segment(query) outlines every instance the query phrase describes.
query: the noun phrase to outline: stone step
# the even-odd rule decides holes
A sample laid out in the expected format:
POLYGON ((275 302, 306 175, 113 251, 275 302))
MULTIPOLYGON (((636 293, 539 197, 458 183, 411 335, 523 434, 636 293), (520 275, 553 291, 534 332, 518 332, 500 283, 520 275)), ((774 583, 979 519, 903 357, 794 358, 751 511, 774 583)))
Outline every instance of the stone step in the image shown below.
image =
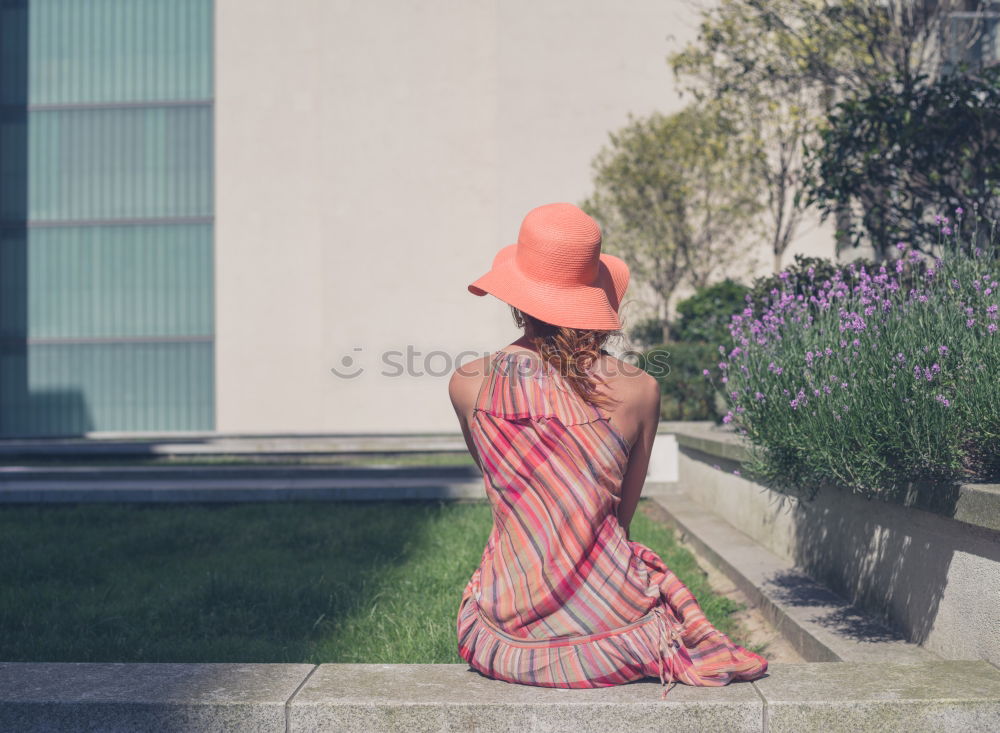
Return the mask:
POLYGON ((725 574, 749 599, 806 660, 811 662, 868 661, 917 662, 939 659, 938 655, 916 644, 908 642, 897 632, 809 577, 691 499, 678 484, 647 484, 647 494, 662 511, 659 518, 679 531, 681 539, 691 544, 701 556, 725 574))
POLYGON ((0 730, 24 733, 93 730, 108 731, 244 731, 370 733, 381 731, 569 731, 576 733, 619 731, 738 731, 774 733, 810 731, 839 732, 992 731, 1000 729, 1000 671, 985 661, 937 661, 929 662, 853 662, 770 665, 767 675, 753 682, 735 682, 719 687, 674 686, 662 701, 659 681, 653 678, 615 687, 575 690, 532 687, 488 679, 461 664, 413 665, 354 664, 0 663, 0 730))
POLYGON ((124 457, 136 458, 172 455, 290 455, 344 453, 417 453, 462 452, 468 450, 460 433, 420 434, 389 434, 243 435, 216 433, 118 434, 107 433, 91 437, 0 439, 0 458, 8 460, 20 457, 71 458, 124 457))
POLYGON ((35 481, 40 483, 88 481, 93 482, 129 482, 151 480, 168 480, 180 482, 191 480, 239 480, 248 479, 271 480, 302 479, 323 480, 370 479, 392 481, 401 479, 472 480, 482 481, 482 473, 472 463, 461 465, 344 465, 300 464, 279 465, 269 464, 215 465, 101 466, 0 466, 0 488, 9 482, 25 483, 35 481))
POLYGON ((197 477, 191 475, 152 477, 145 475, 117 477, 113 480, 75 477, 18 479, 0 476, 0 504, 25 503, 153 502, 158 503, 183 502, 346 501, 485 499, 483 480, 459 476, 397 476, 372 472, 362 476, 311 475, 287 472, 267 478, 243 477, 215 478, 207 474, 197 477))

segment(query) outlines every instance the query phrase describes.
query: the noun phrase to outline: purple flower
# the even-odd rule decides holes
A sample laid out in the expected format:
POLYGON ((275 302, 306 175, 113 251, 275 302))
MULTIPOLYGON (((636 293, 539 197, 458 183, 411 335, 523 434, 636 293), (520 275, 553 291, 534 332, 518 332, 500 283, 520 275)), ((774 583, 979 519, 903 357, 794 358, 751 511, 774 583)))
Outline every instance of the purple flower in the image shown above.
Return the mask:
POLYGON ((709 376, 710 374, 709 370, 707 369, 703 369, 703 372, 702 372, 704 376, 709 376))
POLYGON ((945 407, 949 407, 951 402, 942 395, 938 394, 935 398, 935 400, 942 404, 945 407))
POLYGON ((955 214, 960 217, 964 214, 964 209, 960 206, 955 209, 955 214))
POLYGON ((946 226, 944 226, 941 231, 942 233, 943 234, 947 236, 952 234, 952 231, 950 227, 946 226))
POLYGON ((728 423, 732 422, 733 418, 732 412, 728 412, 722 419, 723 423, 728 423))
POLYGON ((938 351, 943 355, 948 353, 949 351, 948 347, 944 345, 940 345, 938 351))

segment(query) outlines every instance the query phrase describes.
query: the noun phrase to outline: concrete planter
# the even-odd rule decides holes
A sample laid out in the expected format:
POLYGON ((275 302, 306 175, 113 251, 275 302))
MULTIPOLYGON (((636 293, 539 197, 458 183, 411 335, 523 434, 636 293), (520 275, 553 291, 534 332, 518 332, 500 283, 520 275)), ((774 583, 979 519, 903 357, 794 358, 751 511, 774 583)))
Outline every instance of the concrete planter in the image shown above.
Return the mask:
POLYGON ((662 427, 676 438, 678 481, 691 498, 779 556, 802 568, 809 575, 900 630, 908 638, 947 659, 985 659, 1000 666, 1000 485, 963 485, 943 513, 871 499, 840 490, 822 490, 812 501, 798 500, 734 474, 746 453, 738 435, 706 426, 672 423, 662 427))

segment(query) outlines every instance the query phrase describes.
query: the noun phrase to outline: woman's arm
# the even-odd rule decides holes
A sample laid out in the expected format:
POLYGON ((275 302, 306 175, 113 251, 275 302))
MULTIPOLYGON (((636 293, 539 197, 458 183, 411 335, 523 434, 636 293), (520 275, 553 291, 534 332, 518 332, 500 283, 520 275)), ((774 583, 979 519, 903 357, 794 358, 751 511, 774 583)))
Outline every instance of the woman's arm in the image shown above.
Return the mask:
POLYGON ((617 511, 618 521, 625 531, 627 539, 631 539, 629 534, 630 524, 639 500, 646 476, 652 448, 660 418, 660 392, 659 385, 655 379, 647 374, 643 374, 638 396, 638 432, 630 450, 629 462, 622 482, 621 497, 617 511))
POLYGON ((482 470, 480 459, 469 429, 469 424, 477 396, 483 380, 483 369, 475 367, 484 366, 477 362, 460 366, 452 375, 449 382, 449 395, 454 408, 468 449, 477 466, 482 470))

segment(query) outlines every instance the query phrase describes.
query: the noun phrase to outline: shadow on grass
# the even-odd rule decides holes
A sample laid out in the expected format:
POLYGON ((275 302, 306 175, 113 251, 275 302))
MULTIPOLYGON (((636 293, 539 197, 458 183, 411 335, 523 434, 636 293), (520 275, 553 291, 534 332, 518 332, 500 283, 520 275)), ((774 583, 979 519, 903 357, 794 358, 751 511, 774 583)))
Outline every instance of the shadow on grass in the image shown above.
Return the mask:
POLYGON ((460 593, 478 560, 491 525, 488 505, 431 502, 339 503, 0 506, 0 658, 5 661, 178 662, 419 662, 460 661, 454 648, 454 625, 460 593))

